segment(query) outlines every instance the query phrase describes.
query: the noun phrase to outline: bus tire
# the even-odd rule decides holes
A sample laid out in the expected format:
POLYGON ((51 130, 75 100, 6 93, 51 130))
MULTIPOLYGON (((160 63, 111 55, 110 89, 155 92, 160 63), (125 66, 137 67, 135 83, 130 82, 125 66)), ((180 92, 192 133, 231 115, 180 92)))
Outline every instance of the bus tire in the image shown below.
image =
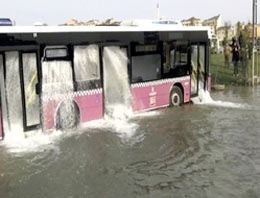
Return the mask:
POLYGON ((182 91, 179 87, 175 86, 174 86, 171 91, 170 98, 170 106, 179 106, 183 104, 183 95, 182 91))
POLYGON ((60 130, 64 130, 73 129, 77 127, 79 123, 80 119, 79 108, 77 104, 74 101, 70 100, 64 100, 59 106, 56 116, 56 129, 60 130))

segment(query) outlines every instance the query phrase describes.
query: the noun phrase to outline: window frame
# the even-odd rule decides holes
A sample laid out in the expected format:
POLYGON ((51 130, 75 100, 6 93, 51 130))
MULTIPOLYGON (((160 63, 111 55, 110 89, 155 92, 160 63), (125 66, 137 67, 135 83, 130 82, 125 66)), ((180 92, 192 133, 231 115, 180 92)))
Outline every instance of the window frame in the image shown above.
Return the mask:
POLYGON ((134 81, 133 78, 133 57, 143 56, 152 55, 160 55, 160 78, 158 78, 146 80, 140 81, 143 82, 147 82, 159 80, 163 78, 162 76, 163 70, 163 48, 162 41, 155 41, 157 42, 146 43, 148 42, 143 43, 137 42, 131 42, 130 45, 130 82, 131 84, 140 83, 139 81, 134 81), (153 46, 151 45, 156 45, 156 50, 152 51, 136 51, 136 46, 150 46, 148 45, 153 46))
POLYGON ((165 78, 172 78, 184 76, 189 75, 190 71, 189 67, 190 63, 190 52, 189 47, 190 45, 188 41, 173 41, 169 42, 164 42, 164 46, 163 57, 164 55, 163 65, 162 76, 165 78), (178 69, 181 70, 182 68, 184 73, 185 73, 185 70, 187 74, 183 74, 182 75, 180 71, 178 72, 174 72, 174 70, 177 70, 178 71, 178 69), (186 58, 184 63, 182 63, 182 55, 184 54, 186 58), (167 65, 167 56, 168 58, 169 69, 165 72, 167 65), (171 53, 174 49, 174 54, 172 57, 171 53), (171 60, 173 56, 173 63, 171 60), (169 48, 169 50, 165 50, 168 48, 169 48))
POLYGON ((72 59, 73 70, 74 82, 74 87, 75 91, 90 90, 98 88, 102 88, 103 86, 103 65, 102 56, 103 46, 102 44, 94 43, 88 43, 88 42, 86 43, 74 44, 72 47, 72 51, 71 53, 73 58, 72 59), (93 79, 81 81, 77 81, 76 76, 74 61, 74 57, 75 47, 80 46, 89 46, 91 45, 96 45, 98 46, 98 50, 99 68, 99 78, 97 79, 93 79), (97 81, 99 86, 95 88, 85 89, 80 89, 79 87, 79 83, 82 82, 86 82, 88 81, 97 81))
POLYGON ((86 45, 74 45, 73 48, 73 61, 74 69, 75 71, 75 47, 87 47, 92 45, 96 45, 97 46, 98 58, 98 69, 97 67, 98 71, 97 72, 98 78, 94 78, 83 80, 78 80, 77 78, 76 71, 73 72, 75 72, 75 81, 78 82, 88 81, 95 80, 101 80, 101 64, 100 55, 101 57, 100 50, 100 46, 97 44, 88 44, 86 45))
POLYGON ((43 50, 43 58, 42 58, 43 60, 41 61, 54 61, 58 60, 56 61, 62 60, 67 61, 71 61, 72 58, 71 57, 70 49, 69 49, 70 47, 65 45, 63 46, 48 45, 44 47, 43 50), (65 56, 47 57, 46 55, 46 51, 49 50, 62 50, 60 49, 65 49, 67 53, 67 55, 65 56))

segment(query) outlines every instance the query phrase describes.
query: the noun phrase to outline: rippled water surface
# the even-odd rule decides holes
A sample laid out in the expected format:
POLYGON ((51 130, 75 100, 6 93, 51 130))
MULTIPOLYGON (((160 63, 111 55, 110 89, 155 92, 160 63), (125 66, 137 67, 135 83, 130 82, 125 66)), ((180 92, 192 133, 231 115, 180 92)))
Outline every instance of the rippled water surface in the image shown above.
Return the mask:
POLYGON ((100 121, 88 124, 83 130, 59 133, 57 137, 53 135, 30 137, 25 142, 17 141, 10 146, 9 143, 0 142, 0 197, 7 198, 19 197, 23 198, 48 197, 54 198, 79 197, 156 197, 190 197, 199 198, 203 197, 230 198, 255 198, 260 197, 260 88, 246 88, 232 87, 223 92, 212 92, 213 102, 194 105, 185 105, 179 108, 166 108, 134 116, 129 120, 112 120, 100 121))

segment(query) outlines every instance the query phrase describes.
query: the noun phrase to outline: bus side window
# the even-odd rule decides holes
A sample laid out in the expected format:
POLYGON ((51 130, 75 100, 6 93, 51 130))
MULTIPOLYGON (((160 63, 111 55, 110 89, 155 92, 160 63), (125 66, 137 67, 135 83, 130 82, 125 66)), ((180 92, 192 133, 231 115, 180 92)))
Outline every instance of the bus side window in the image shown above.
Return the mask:
POLYGON ((132 83, 142 82, 161 79, 161 53, 158 44, 135 44, 132 49, 133 53, 132 54, 131 60, 132 66, 131 64, 132 76, 132 83))
POLYGON ((54 93, 63 93, 72 92, 74 88, 73 87, 72 63, 70 59, 69 52, 67 46, 48 46, 44 48, 44 53, 42 61, 42 92, 46 95, 51 95, 54 93))
POLYGON ((175 77, 184 76, 187 74, 187 70, 188 58, 187 46, 181 45, 177 45, 179 46, 171 46, 170 49, 172 50, 165 50, 166 61, 164 64, 164 78, 168 78, 175 77), (167 58, 168 57, 170 58, 167 58))
POLYGON ((159 54, 153 54, 153 55, 133 56, 132 59, 132 81, 133 83, 138 82, 143 82, 152 80, 156 80, 161 78, 161 55, 159 54))
POLYGON ((80 90, 86 90, 98 88, 101 86, 100 79, 100 64, 99 49, 98 45, 90 45, 86 46, 74 46, 74 64, 75 78, 77 85, 77 89, 80 90))
POLYGON ((174 68, 175 62, 175 51, 173 48, 170 52, 170 67, 173 68, 174 68))

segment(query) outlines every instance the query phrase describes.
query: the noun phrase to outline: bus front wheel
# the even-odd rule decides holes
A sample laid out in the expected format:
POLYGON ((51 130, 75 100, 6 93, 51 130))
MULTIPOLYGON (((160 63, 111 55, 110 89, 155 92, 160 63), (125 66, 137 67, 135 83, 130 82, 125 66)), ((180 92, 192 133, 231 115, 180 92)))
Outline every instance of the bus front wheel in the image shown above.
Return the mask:
POLYGON ((170 96, 170 106, 179 106, 183 104, 183 95, 182 91, 179 87, 175 86, 172 89, 170 96))

